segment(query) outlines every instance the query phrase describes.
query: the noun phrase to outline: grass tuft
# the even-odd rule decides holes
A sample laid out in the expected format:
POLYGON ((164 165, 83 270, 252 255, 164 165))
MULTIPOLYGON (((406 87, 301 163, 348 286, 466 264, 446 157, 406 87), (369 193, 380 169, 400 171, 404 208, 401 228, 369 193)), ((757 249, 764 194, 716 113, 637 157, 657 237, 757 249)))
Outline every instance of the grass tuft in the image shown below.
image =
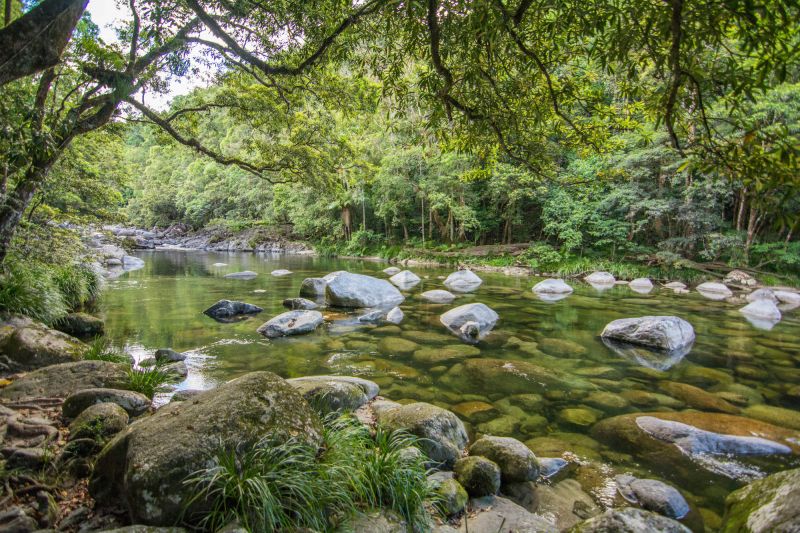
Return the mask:
POLYGON ((107 337, 98 337, 89 343, 89 349, 84 354, 84 360, 95 360, 106 361, 116 363, 130 363, 130 358, 115 348, 107 337))
POLYGON ((141 393, 152 399, 158 387, 170 380, 169 374, 157 366, 144 369, 130 368, 127 372, 127 380, 126 389, 141 393))
POLYGON ((186 520, 209 530, 215 530, 234 520, 250 531, 294 530, 304 528, 320 531, 331 530, 358 510, 389 508, 399 513, 414 530, 427 528, 430 519, 424 504, 432 496, 426 479, 425 456, 420 453, 407 453, 416 446, 416 438, 403 432, 390 433, 379 429, 374 439, 367 428, 349 416, 330 416, 325 419, 322 445, 320 449, 294 439, 264 438, 246 452, 222 448, 213 458, 213 466, 195 472, 185 483, 193 487, 194 496, 186 504, 187 511, 193 503, 205 502, 210 510, 201 517, 185 516, 186 520))

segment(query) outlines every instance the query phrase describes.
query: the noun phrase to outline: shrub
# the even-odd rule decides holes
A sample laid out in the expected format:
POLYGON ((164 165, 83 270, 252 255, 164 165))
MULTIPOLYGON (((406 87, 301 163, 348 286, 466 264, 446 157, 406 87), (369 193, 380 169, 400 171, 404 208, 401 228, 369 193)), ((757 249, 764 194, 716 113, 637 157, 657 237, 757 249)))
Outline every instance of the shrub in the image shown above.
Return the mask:
POLYGON ((379 430, 374 439, 370 435, 369 430, 351 417, 326 417, 321 450, 295 439, 264 438, 246 452, 228 449, 218 450, 213 459, 214 465, 196 472, 185 481, 194 488, 194 496, 186 503, 187 507, 201 499, 208 502, 210 511, 202 517, 184 516, 185 520, 196 523, 208 530, 215 530, 234 520, 250 531, 296 530, 303 527, 321 531, 329 530, 358 508, 388 507, 398 512, 415 528, 424 527, 428 519, 423 503, 431 495, 426 481, 425 455, 407 453, 416 443, 415 438, 401 432, 390 433, 379 430))

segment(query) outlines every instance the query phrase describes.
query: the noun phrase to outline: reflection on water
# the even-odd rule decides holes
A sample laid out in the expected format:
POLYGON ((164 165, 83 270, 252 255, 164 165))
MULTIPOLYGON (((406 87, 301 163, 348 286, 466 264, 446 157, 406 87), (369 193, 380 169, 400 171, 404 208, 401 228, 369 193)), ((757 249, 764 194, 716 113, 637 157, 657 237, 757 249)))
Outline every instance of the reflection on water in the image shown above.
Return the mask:
MULTIPOLYGON (((179 387, 204 389, 252 370, 270 370, 286 378, 325 373, 358 375, 377 381, 386 397, 399 401, 426 401, 454 410, 468 425, 470 432, 512 436, 528 443, 541 456, 558 456, 567 450, 596 463, 594 493, 600 495, 609 478, 602 472, 631 472, 640 476, 663 478, 679 486, 698 505, 721 514, 725 495, 742 482, 721 477, 701 484, 673 472, 671 466, 647 463, 590 437, 590 428, 598 421, 623 413, 680 411, 692 407, 691 399, 670 397, 658 385, 664 380, 693 385, 742 408, 759 402, 794 409, 800 408, 800 319, 793 311, 770 330, 759 329, 738 312, 738 306, 704 298, 699 294, 677 295, 664 288, 640 295, 624 285, 597 287, 571 282, 576 291, 562 299, 537 297, 530 289, 539 280, 481 273, 484 283, 472 292, 459 293, 452 304, 427 303, 418 294, 443 287, 448 270, 413 268, 422 281, 406 292, 405 319, 400 325, 362 325, 350 314, 333 309, 323 309, 327 325, 311 335, 269 340, 256 333, 257 326, 283 311, 282 300, 297 296, 302 279, 344 269, 387 279, 385 264, 309 257, 170 251, 140 253, 146 267, 110 281, 101 306, 109 336, 140 361, 162 346, 189 352, 190 375, 179 387), (693 324, 697 337, 691 352, 657 362, 639 351, 604 345, 598 335, 611 320, 644 315, 677 315, 693 324), (450 308, 470 302, 483 302, 501 316, 493 332, 475 346, 466 346, 440 324, 439 316, 450 308), (240 300, 262 307, 264 312, 241 321, 220 324, 201 312, 220 299, 240 300), (251 279, 229 279, 224 275, 249 270, 259 274, 251 279), (294 273, 277 277, 269 273, 284 268, 294 273)), ((758 468, 766 472, 788 467, 797 456, 774 461, 758 459, 758 468)))

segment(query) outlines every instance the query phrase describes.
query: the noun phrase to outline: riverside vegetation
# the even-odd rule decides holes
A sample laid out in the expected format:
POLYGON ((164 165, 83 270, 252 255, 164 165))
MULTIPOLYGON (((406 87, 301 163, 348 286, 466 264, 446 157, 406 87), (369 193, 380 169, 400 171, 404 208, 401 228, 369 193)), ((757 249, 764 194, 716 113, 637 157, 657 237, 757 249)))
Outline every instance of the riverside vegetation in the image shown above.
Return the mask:
POLYGON ((255 2, 135 0, 117 5, 116 38, 103 38, 83 0, 3 1, 0 57, 0 528, 15 531, 473 531, 789 531, 800 528, 800 317, 800 256, 798 6, 790 1, 547 2, 490 0, 255 2), (178 78, 206 80, 187 94, 166 98, 178 78))

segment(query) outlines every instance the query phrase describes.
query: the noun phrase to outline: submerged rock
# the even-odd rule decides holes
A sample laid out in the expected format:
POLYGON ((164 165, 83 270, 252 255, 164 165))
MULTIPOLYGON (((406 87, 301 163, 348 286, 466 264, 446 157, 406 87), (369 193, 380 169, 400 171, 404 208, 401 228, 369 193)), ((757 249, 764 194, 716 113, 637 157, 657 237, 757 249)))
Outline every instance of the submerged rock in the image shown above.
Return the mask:
POLYGON ((685 283, 674 281, 675 282, 671 282, 664 284, 664 287, 673 290, 684 290, 688 287, 685 283))
POLYGON ((391 266, 386 268, 382 271, 387 275, 392 276, 402 271, 399 267, 391 266))
POLYGON ((324 297, 327 284, 327 281, 323 278, 305 278, 302 282, 300 287, 299 296, 304 297, 309 297, 313 298, 324 297))
POLYGON ((647 510, 630 507, 615 509, 610 509, 598 516, 589 519, 576 525, 571 531, 575 533, 608 533, 612 532, 637 533, 648 533, 652 532, 669 533, 691 533, 691 530, 677 521, 647 510))
POLYGON ((466 430, 463 423, 451 412, 436 406, 422 402, 417 402, 390 409, 384 410, 376 413, 379 423, 390 430, 404 430, 420 438, 420 447, 431 460, 451 469, 455 462, 461 455, 468 441, 466 430))
POLYGON ((536 457, 531 450, 518 440, 508 437, 484 436, 472 444, 469 448, 470 455, 484 457, 494 462, 499 467, 503 483, 510 483, 536 480, 539 476, 539 469, 536 457))
POLYGON ((283 306, 293 310, 311 310, 316 309, 320 306, 318 304, 310 300, 300 297, 295 298, 289 298, 282 301, 283 306))
POLYGON ((9 385, 0 389, 0 398, 11 400, 17 400, 34 397, 59 397, 64 398, 80 390, 100 387, 115 388, 121 388, 127 386, 129 365, 102 361, 88 360, 50 366, 31 372, 20 378, 15 380, 9 385))
POLYGON ((636 278, 628 284, 631 289, 635 292, 643 294, 649 293, 653 288, 653 284, 649 278, 636 278))
POLYGON ((304 398, 308 401, 310 405, 323 414, 334 412, 350 412, 354 411, 375 397, 379 391, 379 386, 374 382, 355 377, 339 376, 309 376, 287 380, 287 382, 300 391, 304 398))
POLYGON ((698 387, 680 382, 665 381, 658 384, 660 389, 672 397, 680 400, 690 407, 705 411, 714 411, 731 414, 738 414, 740 409, 723 399, 698 387))
POLYGON ((260 313, 263 309, 255 305, 239 301, 223 300, 218 301, 210 307, 203 311, 204 314, 217 320, 228 320, 237 316, 243 315, 260 313))
POLYGON ((451 302, 457 297, 448 291, 444 290, 430 290, 432 291, 427 291, 420 294, 420 297, 425 300, 432 303, 438 303, 442 304, 451 302))
POLYGON ((615 479, 619 491, 626 500, 639 505, 643 508, 677 520, 684 518, 690 511, 689 505, 681 493, 673 487, 661 481, 653 479, 638 479, 629 475, 618 475, 615 479))
POLYGON ((278 270, 273 270, 271 273, 272 276, 279 277, 287 276, 293 274, 293 272, 289 270, 285 269, 276 269, 278 270))
POLYGON ((729 494, 726 500, 726 510, 721 531, 725 533, 736 533, 744 531, 755 532, 787 532, 800 531, 800 468, 776 473, 751 483, 729 494))
POLYGON ((482 279, 469 270, 460 270, 450 274, 444 281, 445 286, 452 291, 459 292, 470 292, 476 290, 482 283, 482 279))
POLYGON ((394 307, 405 299, 398 289, 388 281, 364 275, 351 273, 342 271, 333 273, 326 276, 327 283, 326 296, 328 303, 333 306, 356 308, 387 308, 394 307))
POLYGON ((231 273, 224 275, 224 278, 235 279, 241 279, 246 280, 255 278, 258 274, 252 271, 243 271, 231 273))
POLYGON ((313 332, 317 327, 323 323, 323 316, 320 312, 311 310, 296 310, 286 312, 274 317, 260 326, 257 330, 257 332, 269 338, 302 334, 313 332))
POLYGON ((445 374, 448 384, 457 387, 467 385, 479 390, 495 390, 510 394, 543 393, 550 390, 577 390, 591 388, 590 384, 579 376, 568 374, 556 369, 542 366, 526 361, 486 358, 466 359, 462 364, 456 365, 445 374))
POLYGON ((606 326, 601 334, 601 337, 661 350, 668 352, 680 350, 685 348, 693 343, 695 339, 694 329, 686 320, 673 316, 643 316, 645 317, 630 318, 614 320, 606 326))
POLYGON ((494 327, 499 317, 496 312, 491 309, 483 303, 473 303, 460 306, 450 310, 443 314, 440 318, 441 323, 453 333, 462 339, 468 342, 477 342, 486 336, 494 327))
POLYGON ((28 370, 80 360, 83 354, 89 348, 85 344, 65 333, 49 328, 43 324, 27 318, 14 317, 0 323, 0 356, 5 356, 9 361, 13 371, 28 370))
MULTIPOLYGON (((130 520, 136 523, 161 526, 171 525, 182 512, 190 497, 196 495, 196 488, 184 482, 188 477, 209 465, 209 458, 220 451, 236 449, 244 453, 264 437, 278 439, 294 438, 315 446, 321 442, 322 423, 297 390, 285 381, 270 372, 253 372, 226 383, 187 402, 171 403, 159 409, 156 413, 133 424, 113 439, 98 456, 89 487, 91 495, 102 505, 119 505, 128 511, 130 520)), ((186 516, 190 518, 207 508, 202 496, 186 508, 186 516)))

